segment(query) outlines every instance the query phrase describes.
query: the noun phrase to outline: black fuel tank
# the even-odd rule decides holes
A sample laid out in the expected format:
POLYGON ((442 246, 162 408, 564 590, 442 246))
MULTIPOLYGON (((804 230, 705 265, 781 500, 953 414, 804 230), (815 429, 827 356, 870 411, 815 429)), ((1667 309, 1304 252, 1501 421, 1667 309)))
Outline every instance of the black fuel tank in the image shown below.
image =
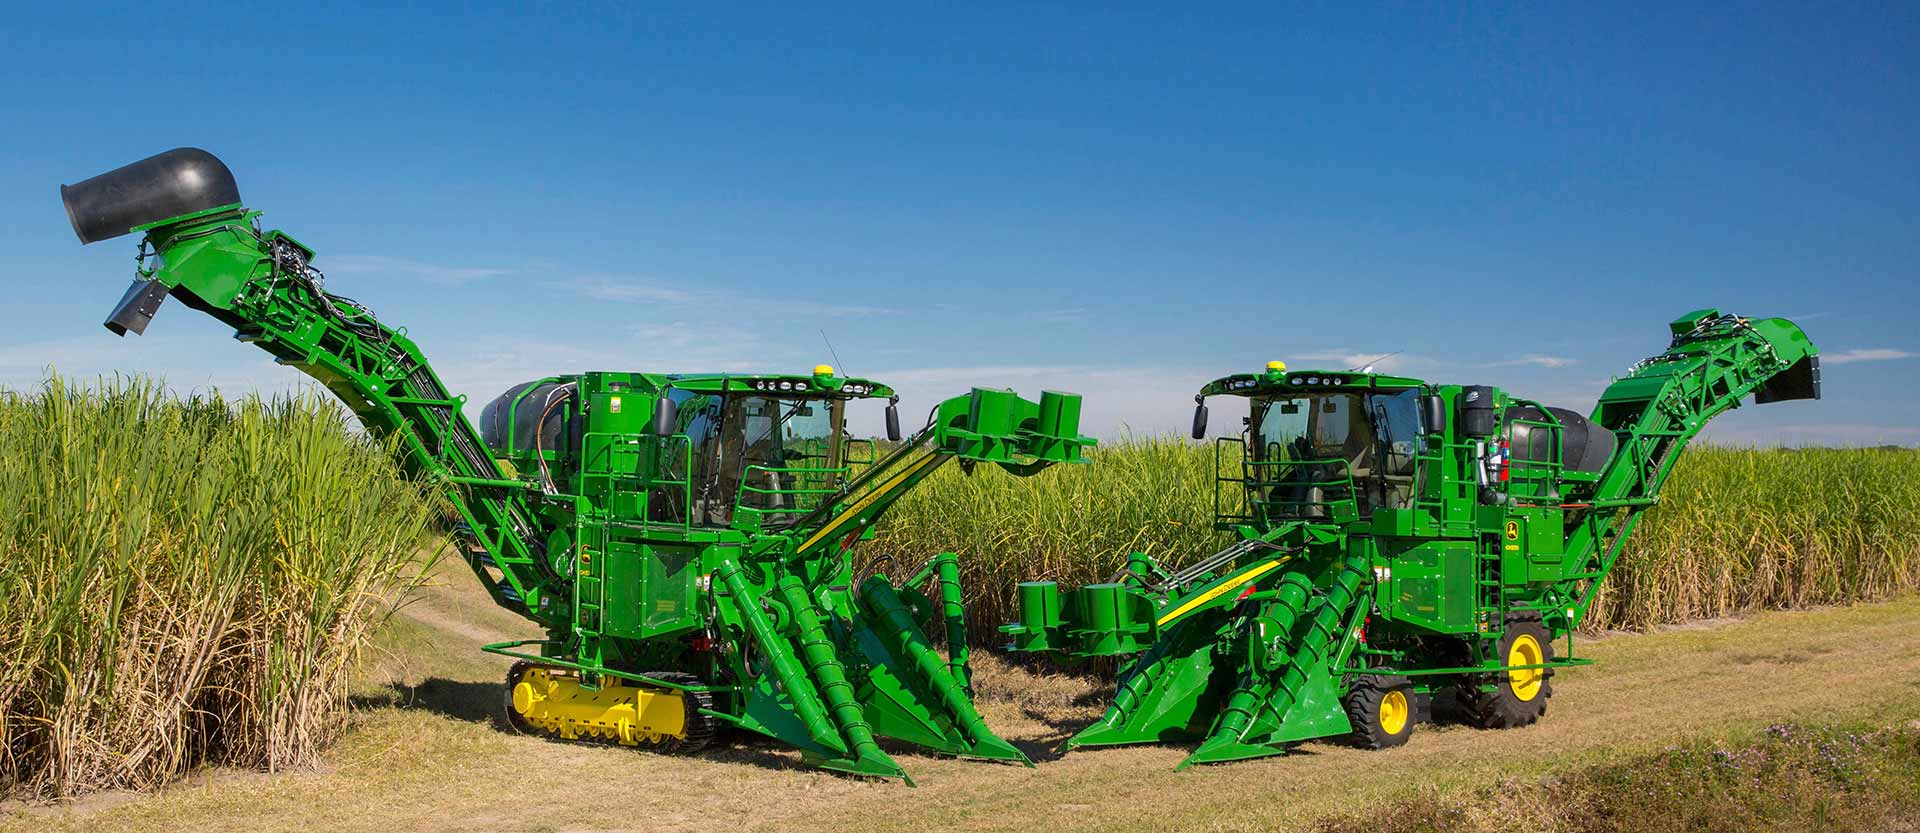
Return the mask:
MULTIPOLYGON (((1602 472, 1618 445, 1613 432, 1578 413, 1564 408, 1547 407, 1553 418, 1561 424, 1561 440, 1560 459, 1567 470, 1594 473, 1602 472)), ((1528 424, 1551 421, 1539 409, 1529 406, 1514 406, 1506 409, 1505 418, 1511 443, 1510 450, 1514 460, 1529 462, 1547 462, 1555 459, 1552 444, 1553 432, 1543 426, 1528 424)))

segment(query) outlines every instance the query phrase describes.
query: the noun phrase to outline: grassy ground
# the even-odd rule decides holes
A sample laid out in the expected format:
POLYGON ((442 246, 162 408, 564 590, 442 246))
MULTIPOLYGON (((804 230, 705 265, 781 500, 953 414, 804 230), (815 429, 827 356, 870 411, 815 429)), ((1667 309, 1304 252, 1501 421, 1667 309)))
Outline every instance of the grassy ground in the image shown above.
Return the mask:
POLYGON ((422 600, 406 608, 382 637, 388 654, 369 683, 353 727, 319 770, 270 775, 221 771, 204 772, 148 798, 108 795, 65 807, 0 806, 0 831, 256 830, 261 831, 714 830, 1220 830, 1312 828, 1329 816, 1463 795, 1500 785, 1626 766, 1678 744, 1756 737, 1779 720, 1899 727, 1920 717, 1920 599, 1784 613, 1583 642, 1579 650, 1600 664, 1561 673, 1548 719, 1528 729, 1489 733, 1456 726, 1423 726, 1408 747, 1379 754, 1314 743, 1292 756, 1173 773, 1185 750, 1175 746, 1082 751, 1053 761, 1049 748, 1096 715, 1105 693, 1078 679, 1034 675, 999 664, 981 668, 983 709, 992 725, 1041 761, 1034 769, 896 753, 922 786, 853 780, 797 767, 797 755, 769 745, 749 744, 688 760, 619 749, 559 744, 505 734, 495 726, 504 662, 477 652, 480 642, 528 633, 526 625, 497 610, 456 564, 422 600))
POLYGON ((1534 833, 1776 833, 1780 831, 1871 831, 1879 833, 1920 830, 1920 720, 1903 725, 1858 730, 1778 724, 1732 745, 1698 742, 1583 768, 1569 774, 1525 780, 1509 779, 1481 789, 1447 794, 1428 790, 1410 799, 1343 814, 1320 824, 1321 833, 1509 833, 1519 818, 1534 833))

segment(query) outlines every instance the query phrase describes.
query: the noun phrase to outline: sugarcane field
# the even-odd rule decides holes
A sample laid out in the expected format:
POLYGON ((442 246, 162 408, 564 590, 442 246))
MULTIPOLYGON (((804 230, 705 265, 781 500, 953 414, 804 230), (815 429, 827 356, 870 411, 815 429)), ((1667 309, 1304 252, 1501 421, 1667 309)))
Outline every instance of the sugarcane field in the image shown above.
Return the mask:
POLYGON ((1387 831, 1902 831, 1920 819, 1920 418, 1920 189, 1920 12, 1901 6, 1462 7, 994 3, 962 7, 424 4, 306 9, 32 7, 4 26, 14 129, 0 138, 7 295, 0 358, 0 833, 207 831, 1387 831))

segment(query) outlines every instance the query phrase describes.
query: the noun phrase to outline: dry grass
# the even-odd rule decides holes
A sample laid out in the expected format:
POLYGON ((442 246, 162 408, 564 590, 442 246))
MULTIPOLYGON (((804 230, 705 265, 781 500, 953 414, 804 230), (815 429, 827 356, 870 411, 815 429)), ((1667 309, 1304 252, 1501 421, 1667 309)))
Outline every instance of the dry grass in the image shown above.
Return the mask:
MULTIPOLYGON (((1584 625, 1590 633, 1619 628, 1643 630, 1661 624, 1761 610, 1877 599, 1920 588, 1920 527, 1913 514, 1920 501, 1920 449, 1757 450, 1708 447, 1688 450, 1666 486, 1662 505, 1649 511, 1584 625)), ((966 477, 954 465, 944 468, 882 519, 878 540, 865 548, 911 566, 947 548, 959 553, 976 644, 999 645, 994 627, 1017 616, 1017 582, 1053 579, 1069 586, 1106 580, 1124 564, 1126 552, 1140 551, 1177 565, 1211 554, 1231 541, 1212 529, 1213 450, 1171 438, 1132 439, 1094 450, 1092 466, 1059 466, 1024 480, 985 468, 966 477)))
MULTIPOLYGON (((34 829, 141 829, 214 826, 254 829, 896 829, 1287 829, 1341 808, 1421 789, 1444 790, 1651 751, 1658 740, 1756 728, 1780 717, 1906 719, 1920 710, 1920 601, 1789 615, 1592 646, 1606 667, 1564 671, 1554 717, 1538 728, 1496 734, 1442 726, 1385 757, 1317 744, 1306 754, 1172 775, 1181 747, 1110 749, 1049 760, 1053 746, 1098 714, 1107 693, 1086 679, 1042 674, 980 656, 981 709, 1000 731, 1044 763, 1038 771, 899 753, 925 787, 913 792, 800 768, 791 750, 752 744, 693 761, 510 737, 496 730, 499 667, 476 646, 527 630, 457 572, 382 634, 381 683, 361 690, 367 707, 321 771, 279 772, 318 761, 316 749, 340 731, 354 656, 387 600, 417 577, 406 565, 434 511, 428 494, 396 473, 383 450, 348 432, 337 410, 316 402, 169 401, 139 382, 89 394, 55 384, 36 396, 0 394, 0 539, 0 658, 0 786, 46 797, 109 786, 150 787, 207 763, 280 773, 255 777, 214 769, 202 787, 166 790, 162 797, 65 813, 4 807, 34 829)), ((1617 574, 1592 625, 1649 628, 1660 622, 1884 596, 1920 586, 1920 529, 1907 515, 1920 501, 1920 453, 1909 451, 1768 452, 1703 448, 1690 453, 1617 574)), ((1093 467, 1057 468, 1029 481, 947 468, 890 516, 877 547, 908 564, 948 547, 961 552, 978 645, 1011 613, 1015 583, 1040 576, 1073 584, 1105 578, 1132 549, 1181 564, 1225 543, 1211 527, 1213 456, 1177 440, 1140 440, 1101 450, 1093 467)))
POLYGON ((1780 723, 1735 744, 1696 742, 1540 779, 1507 779, 1480 789, 1451 793, 1427 792, 1410 800, 1343 815, 1322 823, 1321 833, 1506 833, 1522 818, 1526 829, 1543 833, 1747 833, 1914 830, 1920 821, 1920 720, 1906 724, 1851 730, 1780 723))
POLYGON ((0 693, 0 794, 62 796, 111 787, 150 788, 209 762, 273 770, 316 763, 318 749, 344 726, 345 684, 358 649, 390 600, 411 587, 417 543, 433 523, 436 506, 420 486, 398 477, 383 448, 350 434, 338 409, 314 399, 231 402, 215 396, 170 399, 152 382, 120 381, 87 391, 54 379, 37 393, 0 392, 0 693))
POLYGON ((529 830, 766 831, 1200 831, 1309 829, 1329 815, 1411 803, 1424 795, 1470 795, 1492 783, 1527 783, 1657 754, 1670 745, 1753 736, 1773 723, 1789 720, 1895 725, 1920 715, 1920 599, 1802 612, 1771 613, 1712 626, 1581 642, 1579 650, 1601 664, 1562 672, 1548 719, 1526 730, 1480 731, 1457 726, 1423 726, 1408 747, 1380 754, 1317 742, 1288 757, 1171 772, 1188 750, 1177 745, 1084 751, 1056 758, 1051 747, 1098 714, 1105 692, 1080 678, 1039 675, 983 657, 978 676, 983 710, 991 726, 1039 759, 1038 769, 954 760, 894 750, 921 786, 857 780, 803 768, 789 749, 752 742, 691 759, 508 735, 495 724, 504 662, 475 653, 481 640, 515 635, 456 564, 420 604, 406 607, 381 639, 391 652, 383 667, 395 677, 368 685, 377 700, 329 755, 326 769, 273 774, 210 772, 149 798, 60 809, 0 807, 0 830, 101 832, 244 828, 264 833, 529 830))

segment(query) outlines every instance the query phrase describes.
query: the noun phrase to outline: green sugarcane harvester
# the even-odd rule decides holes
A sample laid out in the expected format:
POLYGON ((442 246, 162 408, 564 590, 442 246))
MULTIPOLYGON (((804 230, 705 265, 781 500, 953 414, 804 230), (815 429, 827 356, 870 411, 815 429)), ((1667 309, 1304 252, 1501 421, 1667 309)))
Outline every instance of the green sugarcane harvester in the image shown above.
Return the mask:
POLYGON ((1433 694, 1450 688, 1469 722, 1488 729, 1529 725, 1545 714, 1554 669, 1574 665, 1571 638, 1644 511, 1653 505, 1682 450, 1708 421, 1752 394, 1759 403, 1819 397, 1818 352, 1798 326, 1784 319, 1748 319, 1705 308, 1673 321, 1668 350, 1635 365, 1605 390, 1590 417, 1481 386, 1441 385, 1367 371, 1288 371, 1284 364, 1211 382, 1197 396, 1193 436, 1205 438, 1207 396, 1244 396, 1251 408, 1243 435, 1216 440, 1215 525, 1239 538, 1225 551, 1175 572, 1136 552, 1113 581, 1063 592, 1051 581, 1020 585, 1020 621, 1003 627, 1016 651, 1052 651, 1080 657, 1124 657, 1116 693, 1103 717, 1068 740, 1065 748, 1161 742, 1199 742, 1180 767, 1278 754, 1304 740, 1344 736, 1368 748, 1397 747, 1430 712, 1433 694))
POLYGON ((980 389, 938 404, 925 428, 902 442, 892 389, 821 366, 804 375, 688 375, 600 371, 545 378, 514 387, 485 407, 477 430, 404 331, 379 322, 367 308, 323 288, 312 250, 280 231, 262 232, 223 162, 203 151, 183 147, 60 189, 70 220, 83 244, 142 231, 137 278, 105 324, 113 333, 141 333, 168 295, 231 326, 247 341, 326 384, 372 432, 395 443, 404 466, 442 483, 459 517, 458 547, 497 603, 543 626, 546 639, 488 645, 486 650, 518 659, 507 677, 507 720, 523 731, 681 752, 697 751, 728 727, 764 734, 798 747, 810 763, 865 776, 908 777, 875 741, 884 736, 947 754, 1029 763, 1023 753, 990 731, 972 704, 961 594, 955 557, 945 553, 899 586, 880 575, 855 576, 850 550, 894 502, 953 457, 965 468, 988 462, 1021 476, 1082 459, 1078 396, 1047 391, 1036 404, 1003 390, 980 389), (852 439, 843 428, 847 405, 884 398, 889 444, 852 439), (944 658, 922 630, 922 622, 940 622, 950 651, 944 658), (914 588, 937 585, 937 601, 914 588))

